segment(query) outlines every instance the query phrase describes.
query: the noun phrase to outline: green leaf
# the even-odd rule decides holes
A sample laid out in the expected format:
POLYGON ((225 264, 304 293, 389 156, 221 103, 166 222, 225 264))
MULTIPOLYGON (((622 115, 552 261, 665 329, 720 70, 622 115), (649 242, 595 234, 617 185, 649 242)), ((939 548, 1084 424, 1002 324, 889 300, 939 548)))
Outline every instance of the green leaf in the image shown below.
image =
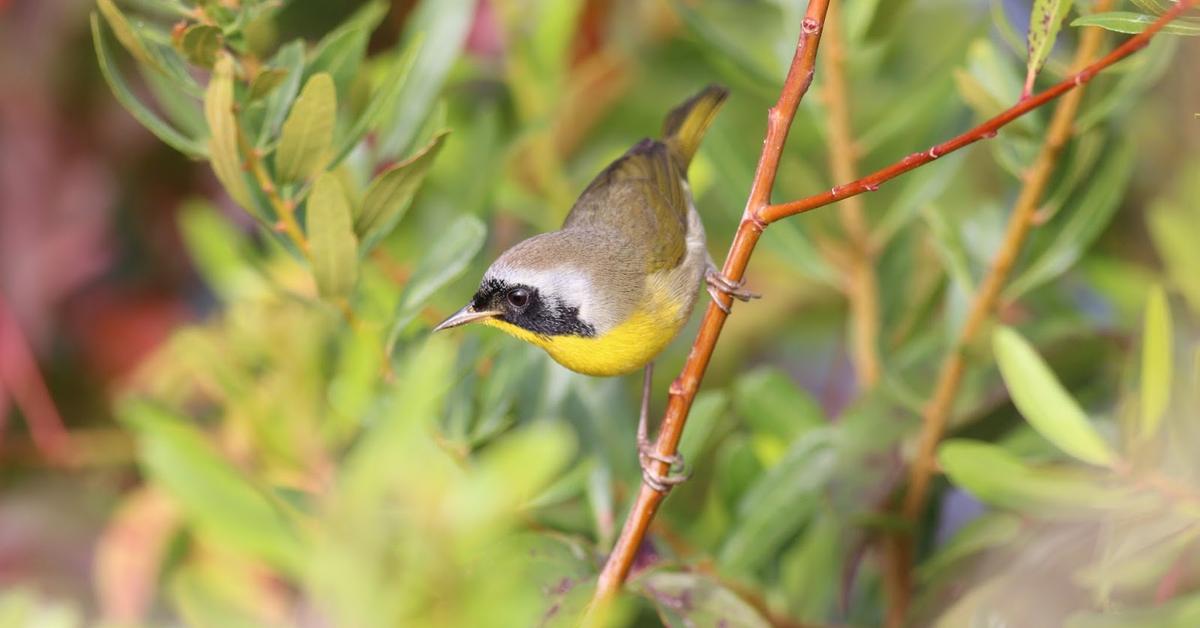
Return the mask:
POLYGON ((741 628, 766 628, 771 625, 760 616, 755 609, 731 591, 706 576, 690 573, 674 573, 663 571, 654 571, 634 579, 630 586, 655 603, 664 626, 725 626, 741 628))
POLYGON ((807 431, 827 424, 821 407, 807 392, 802 389, 784 372, 776 368, 760 368, 742 377, 736 383, 734 399, 735 408, 750 426, 755 436, 766 435, 779 439, 785 446, 807 431))
POLYGON ((678 0, 674 0, 671 5, 685 26, 702 45, 702 49, 720 63, 732 79, 737 78, 765 91, 779 86, 782 75, 777 64, 750 46, 750 42, 726 31, 722 26, 728 23, 719 18, 708 15, 709 6, 698 7, 678 0))
POLYGON ((208 136, 208 127, 204 117, 202 101, 186 90, 182 90, 175 81, 157 72, 144 72, 141 76, 153 96, 153 101, 163 113, 167 121, 181 131, 186 137, 203 138, 208 136))
POLYGON ((383 78, 379 87, 370 97, 366 108, 340 142, 330 165, 337 165, 349 154, 367 132, 377 127, 385 112, 396 110, 401 105, 399 98, 423 42, 423 37, 418 33, 392 61, 390 69, 383 78))
POLYGON ((1002 512, 994 512, 983 515, 967 524, 953 536, 951 540, 938 549, 936 553, 923 563, 918 570, 918 578, 924 582, 928 582, 940 573, 960 560, 987 549, 1006 544, 1016 538, 1022 527, 1021 519, 1014 514, 1002 512))
POLYGON ((325 36, 318 44, 314 55, 305 72, 305 79, 319 73, 328 73, 332 78, 338 93, 345 97, 364 57, 369 39, 371 34, 387 13, 388 4, 379 0, 373 0, 364 5, 337 28, 325 36))
POLYGON ((358 269, 357 242, 353 231, 351 211, 345 192, 338 178, 333 173, 323 173, 317 179, 308 198, 306 213, 306 227, 314 276, 321 296, 327 299, 346 298, 352 291, 357 280, 358 269))
POLYGON ((1166 601, 1151 607, 1112 610, 1102 613, 1082 612, 1074 614, 1067 619, 1066 628, 1181 628, 1200 625, 1200 595, 1191 595, 1166 601))
POLYGON ((1148 438, 1156 434, 1170 400, 1170 390, 1172 375, 1172 323, 1165 291, 1161 285, 1152 287, 1146 304, 1141 367, 1141 414, 1142 436, 1148 438))
POLYGON ((1144 50, 1112 66, 1111 71, 1121 70, 1115 84, 1088 98, 1074 125, 1077 134, 1081 134, 1104 121, 1125 116, 1140 102, 1144 101, 1144 94, 1158 84, 1163 75, 1171 68, 1175 50, 1179 47, 1179 40, 1155 37, 1144 50))
POLYGON ((450 70, 459 55, 475 13, 476 3, 472 0, 440 0, 436 2, 421 2, 409 20, 410 37, 423 33, 422 44, 397 102, 402 104, 380 126, 381 131, 380 154, 386 157, 402 155, 407 153, 437 97, 450 70))
POLYGON ((107 37, 96 14, 91 14, 91 28, 96 56, 102 74, 117 100, 140 124, 169 146, 194 159, 201 159, 207 157, 207 149, 200 141, 186 136, 163 120, 136 97, 125 81, 116 65, 107 41, 107 37))
MULTIPOLYGON (((1097 26, 1112 31, 1129 34, 1135 34, 1143 32, 1147 27, 1158 19, 1156 16, 1120 11, 1088 15, 1078 18, 1070 24, 1078 27, 1087 26, 1097 26)), ((1200 35, 1200 23, 1180 19, 1176 19, 1164 26, 1160 33, 1188 36, 1195 36, 1200 35)))
MULTIPOLYGON (((954 79, 961 97, 976 113, 979 118, 989 118, 1008 108, 1019 97, 1021 89, 1020 79, 1009 61, 996 47, 992 41, 985 39, 977 39, 968 46, 965 69, 955 69, 954 79)), ((1028 132, 1034 123, 1027 118, 1020 118, 1006 128, 1028 132)))
POLYGON ((207 202, 195 200, 184 203, 179 215, 179 229, 190 258, 207 285, 222 298, 228 300, 248 292, 265 290, 266 286, 260 275, 249 265, 244 245, 246 237, 207 202))
POLYGON ((280 68, 266 68, 257 74, 250 84, 248 99, 251 102, 263 99, 270 95, 286 81, 288 77, 288 71, 280 68))
POLYGON ((223 37, 221 29, 214 26, 202 24, 195 24, 186 29, 180 41, 181 50, 189 62, 209 69, 215 64, 217 57, 223 45, 223 37))
POLYGON ((183 419, 159 407, 136 401, 121 409, 121 417, 137 435, 141 468, 151 479, 169 493, 199 529, 224 545, 262 559, 290 574, 297 574, 304 557, 299 529, 280 506, 272 502, 264 492, 249 484, 241 474, 213 448, 204 435, 183 419))
POLYGON ((1003 292, 1004 299, 1012 300, 1060 276, 1078 261, 1111 221, 1120 205, 1134 170, 1136 150, 1132 142, 1120 140, 1111 148, 1098 169, 1090 174, 1087 187, 1076 201, 1069 201, 1073 208, 1067 215, 1042 228, 1048 233, 1053 233, 1053 241, 1032 262, 1013 279, 1003 292))
POLYGON ((391 232, 406 213, 416 192, 427 174, 443 144, 448 131, 443 131, 434 136, 431 142, 408 159, 380 173, 367 188, 361 209, 355 217, 355 231, 363 242, 361 253, 365 255, 376 243, 391 232))
POLYGON ((1101 508, 1117 509, 1127 507, 1123 500, 1125 493, 1102 484, 1097 478, 1077 470, 1032 468, 999 446, 977 441, 951 439, 943 443, 938 449, 938 464, 951 482, 991 505, 1023 511, 1031 515, 1043 517, 1066 511, 1101 508))
MULTIPOLYGON (((259 130, 256 146, 263 148, 277 134, 300 89, 304 68, 304 47, 302 41, 294 41, 282 47, 270 62, 271 67, 286 72, 286 77, 278 89, 273 90, 265 100, 262 126, 259 130)), ((251 87, 252 99, 254 88, 253 83, 251 87)))
POLYGON ((1066 391, 1050 369, 1027 341, 1011 328, 1001 327, 993 334, 993 350, 1003 378, 1018 409, 1034 429, 1062 451, 1082 461, 1098 465, 1110 465, 1117 458, 1110 447, 1095 430, 1083 411, 1066 391))
POLYGON ((875 224, 871 239, 881 245, 888 243, 904 227, 910 223, 922 208, 938 199, 957 176, 965 160, 964 155, 960 152, 940 158, 935 162, 922 167, 905 177, 900 183, 903 187, 875 224))
MULTIPOLYGON (((1200 248, 1195 245, 1195 234, 1200 233, 1200 214, 1193 208, 1189 208, 1166 199, 1158 199, 1148 213, 1148 226, 1159 255, 1162 259, 1174 287, 1184 295, 1193 311, 1200 311, 1200 281, 1195 270, 1200 267, 1200 248)), ((1200 172, 1200 168, 1193 168, 1192 172, 1200 172)))
POLYGON ((431 247, 418 264, 401 296, 388 343, 389 353, 399 334, 415 317, 422 305, 440 288, 456 278, 466 270, 467 266, 483 245, 486 234, 486 227, 480 219, 472 215, 462 215, 447 227, 441 240, 431 247))
POLYGON ((282 126, 280 139, 275 156, 276 173, 281 184, 308 179, 316 175, 326 165, 331 147, 336 116, 337 98, 332 78, 328 73, 318 73, 309 78, 282 126))
POLYGON ((97 7, 120 43, 138 62, 162 72, 166 72, 152 55, 133 26, 112 0, 97 0, 97 7))
POLYGON ((836 460, 830 429, 823 428, 808 432, 793 443, 779 463, 770 468, 741 496, 735 526, 726 539, 718 555, 718 561, 730 574, 750 574, 774 557, 788 539, 794 535, 811 519, 819 504, 819 494, 834 470, 836 460))
POLYGON ((234 113, 233 60, 224 54, 216 63, 204 99, 205 118, 208 123, 211 135, 208 146, 211 164, 215 173, 233 200, 253 214, 255 208, 245 176, 238 144, 238 123, 234 113))
POLYGON ((726 417, 726 412, 729 402, 728 395, 722 391, 704 390, 697 395, 692 405, 687 424, 679 444, 678 450, 685 460, 697 460, 702 453, 705 445, 718 424, 726 417))
POLYGON ((1030 24, 1027 40, 1027 49, 1028 53, 1027 72, 1023 96, 1031 94, 1035 77, 1044 65, 1055 43, 1063 21, 1073 5, 1073 0, 1035 0, 1030 18, 1030 24))
POLYGON ((787 592, 788 607, 797 619, 817 621, 828 616, 836 606, 840 586, 837 578, 832 578, 832 574, 842 573, 843 560, 846 550, 844 546, 845 522, 833 513, 821 513, 804 532, 800 540, 781 556, 779 569, 782 589, 787 592))

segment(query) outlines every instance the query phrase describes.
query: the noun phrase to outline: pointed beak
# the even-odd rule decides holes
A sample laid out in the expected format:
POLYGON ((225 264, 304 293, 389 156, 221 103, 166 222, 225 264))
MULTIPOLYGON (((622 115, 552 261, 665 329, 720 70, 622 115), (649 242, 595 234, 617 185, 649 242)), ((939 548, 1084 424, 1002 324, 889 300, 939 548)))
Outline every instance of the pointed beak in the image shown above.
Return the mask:
POLYGON ((435 332, 463 325, 498 315, 502 312, 494 311, 475 311, 470 303, 468 304, 435 327, 433 330, 435 332))

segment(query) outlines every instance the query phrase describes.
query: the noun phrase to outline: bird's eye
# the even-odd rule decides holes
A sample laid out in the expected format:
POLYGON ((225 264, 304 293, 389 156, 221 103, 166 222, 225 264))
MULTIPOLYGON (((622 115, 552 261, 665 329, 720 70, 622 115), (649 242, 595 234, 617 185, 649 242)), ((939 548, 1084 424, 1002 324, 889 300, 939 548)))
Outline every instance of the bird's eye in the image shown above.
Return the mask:
POLYGON ((527 306, 529 301, 529 292, 521 287, 508 292, 507 299, 509 304, 516 308, 523 308, 527 306))

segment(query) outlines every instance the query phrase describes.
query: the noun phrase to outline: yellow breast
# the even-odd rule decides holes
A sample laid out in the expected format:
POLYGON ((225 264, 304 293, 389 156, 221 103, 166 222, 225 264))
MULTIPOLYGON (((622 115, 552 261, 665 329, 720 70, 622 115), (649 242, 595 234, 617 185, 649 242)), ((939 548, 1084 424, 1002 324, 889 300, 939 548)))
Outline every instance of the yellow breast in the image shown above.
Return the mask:
POLYGON ((662 351, 671 341, 686 321, 680 314, 680 308, 661 299, 651 299, 628 319, 604 334, 594 337, 570 336, 542 336, 500 320, 488 319, 484 323, 544 349, 556 362, 573 371, 596 376, 610 376, 628 373, 643 367, 662 351))

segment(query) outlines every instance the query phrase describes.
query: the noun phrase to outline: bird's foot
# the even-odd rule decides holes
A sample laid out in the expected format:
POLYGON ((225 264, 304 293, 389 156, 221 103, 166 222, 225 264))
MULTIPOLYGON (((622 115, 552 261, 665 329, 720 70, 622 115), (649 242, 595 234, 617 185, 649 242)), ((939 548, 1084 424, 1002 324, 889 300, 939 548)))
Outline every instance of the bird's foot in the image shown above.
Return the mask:
POLYGON ((725 303, 719 295, 723 294, 744 301, 761 298, 760 294, 744 289, 745 280, 733 281, 724 276, 716 267, 710 267, 706 270, 705 279, 708 293, 718 308, 728 315, 731 311, 730 305, 725 303))
POLYGON ((644 483, 653 490, 663 494, 669 492, 672 487, 687 480, 690 475, 685 466, 682 455, 664 456, 656 452, 648 436, 649 406, 653 369, 653 363, 648 363, 644 370, 643 392, 637 431, 638 456, 644 483), (658 472, 656 462, 668 465, 666 476, 658 472))
POLYGON ((639 454, 639 462, 642 470, 643 482, 649 487, 657 492, 665 494, 675 486, 684 482, 690 478, 690 471, 686 467, 682 455, 663 456, 655 451, 652 443, 639 438, 638 446, 639 454), (658 472, 656 463, 662 463, 668 465, 668 470, 665 475, 658 472))

